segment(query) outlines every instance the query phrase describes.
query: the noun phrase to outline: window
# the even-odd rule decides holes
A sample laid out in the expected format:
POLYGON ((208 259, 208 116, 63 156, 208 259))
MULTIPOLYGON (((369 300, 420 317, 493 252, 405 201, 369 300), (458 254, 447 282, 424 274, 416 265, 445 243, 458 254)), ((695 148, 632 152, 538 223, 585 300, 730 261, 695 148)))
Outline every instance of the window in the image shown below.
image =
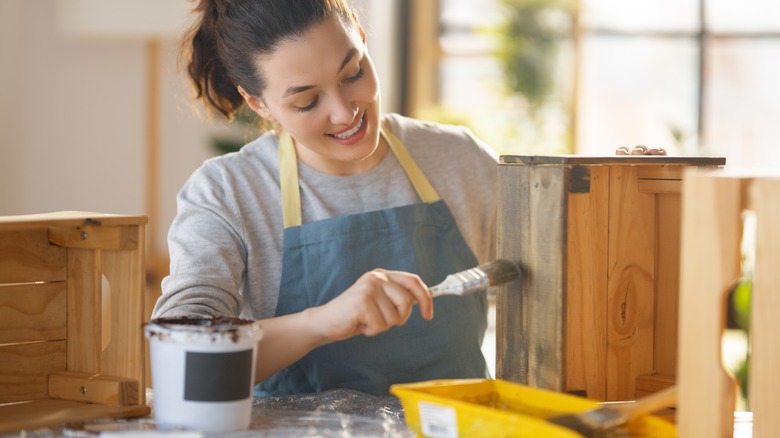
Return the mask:
MULTIPOLYGON (((428 88, 417 88, 417 96, 427 93, 426 99, 409 98, 407 111, 416 116, 465 123, 501 153, 514 154, 575 153, 593 155, 611 155, 618 146, 642 144, 666 148, 674 155, 726 156, 728 168, 777 168, 780 163, 780 149, 773 144, 780 136, 780 87, 775 83, 780 74, 780 4, 774 0, 633 0, 580 0, 577 14, 572 13, 567 24, 560 16, 548 16, 569 33, 555 53, 554 88, 534 112, 524 97, 508 93, 498 55, 500 36, 495 32, 507 18, 506 0, 441 0, 437 2, 410 2, 410 16, 420 20, 418 4, 439 5, 433 12, 427 11, 429 28, 439 34, 427 54, 434 61, 417 61, 433 66, 428 88)), ((563 0, 548 1, 557 7, 568 4, 563 0)))

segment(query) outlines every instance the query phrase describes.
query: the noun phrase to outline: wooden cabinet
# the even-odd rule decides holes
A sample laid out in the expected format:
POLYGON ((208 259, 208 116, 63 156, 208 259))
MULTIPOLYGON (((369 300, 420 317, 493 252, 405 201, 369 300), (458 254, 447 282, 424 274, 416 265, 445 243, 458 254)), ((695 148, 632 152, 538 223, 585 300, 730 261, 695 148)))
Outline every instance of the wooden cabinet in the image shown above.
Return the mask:
POLYGON ((0 217, 0 383, 0 433, 98 417, 118 417, 144 415, 150 413, 145 401, 144 354, 144 237, 145 217, 121 216, 73 212, 40 215, 0 217))
POLYGON ((681 193, 683 170, 688 167, 723 167, 725 158, 700 158, 641 156, 590 157, 578 156, 502 156, 499 168, 498 256, 521 262, 527 277, 498 289, 497 295, 497 352, 496 377, 557 391, 585 391, 588 397, 601 400, 630 400, 674 383, 677 363, 677 336, 681 193))

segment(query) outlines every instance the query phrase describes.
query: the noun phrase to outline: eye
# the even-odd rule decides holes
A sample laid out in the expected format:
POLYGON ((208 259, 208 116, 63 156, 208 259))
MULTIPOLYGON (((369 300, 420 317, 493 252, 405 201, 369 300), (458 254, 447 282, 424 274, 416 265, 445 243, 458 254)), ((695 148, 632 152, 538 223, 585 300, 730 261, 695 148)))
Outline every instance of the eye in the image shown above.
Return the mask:
POLYGON ((361 67, 356 74, 352 76, 346 78, 344 81, 348 83, 352 83, 358 81, 364 75, 364 71, 361 67))
POLYGON ((307 112, 313 109, 317 106, 319 99, 319 97, 315 97, 308 105, 302 107, 298 107, 297 110, 300 113, 307 112))

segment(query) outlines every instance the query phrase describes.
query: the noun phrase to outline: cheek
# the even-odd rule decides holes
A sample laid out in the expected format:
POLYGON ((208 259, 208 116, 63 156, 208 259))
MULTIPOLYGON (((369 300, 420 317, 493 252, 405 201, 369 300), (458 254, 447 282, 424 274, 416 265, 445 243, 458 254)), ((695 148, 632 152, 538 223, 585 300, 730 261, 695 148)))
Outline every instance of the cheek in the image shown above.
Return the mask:
POLYGON ((377 74, 373 67, 368 67, 362 80, 357 88, 358 88, 360 96, 360 100, 367 102, 370 102, 379 98, 379 83, 377 74))

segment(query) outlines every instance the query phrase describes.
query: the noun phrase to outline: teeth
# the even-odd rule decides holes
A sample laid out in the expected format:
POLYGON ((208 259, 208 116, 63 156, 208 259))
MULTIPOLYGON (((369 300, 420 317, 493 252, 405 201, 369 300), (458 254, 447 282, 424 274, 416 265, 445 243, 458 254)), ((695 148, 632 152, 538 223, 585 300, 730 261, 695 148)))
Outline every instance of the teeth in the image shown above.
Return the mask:
POLYGON ((332 135, 336 138, 341 139, 345 139, 355 134, 361 127, 363 122, 363 118, 361 118, 359 122, 356 126, 349 130, 345 132, 338 134, 337 134, 332 135))

